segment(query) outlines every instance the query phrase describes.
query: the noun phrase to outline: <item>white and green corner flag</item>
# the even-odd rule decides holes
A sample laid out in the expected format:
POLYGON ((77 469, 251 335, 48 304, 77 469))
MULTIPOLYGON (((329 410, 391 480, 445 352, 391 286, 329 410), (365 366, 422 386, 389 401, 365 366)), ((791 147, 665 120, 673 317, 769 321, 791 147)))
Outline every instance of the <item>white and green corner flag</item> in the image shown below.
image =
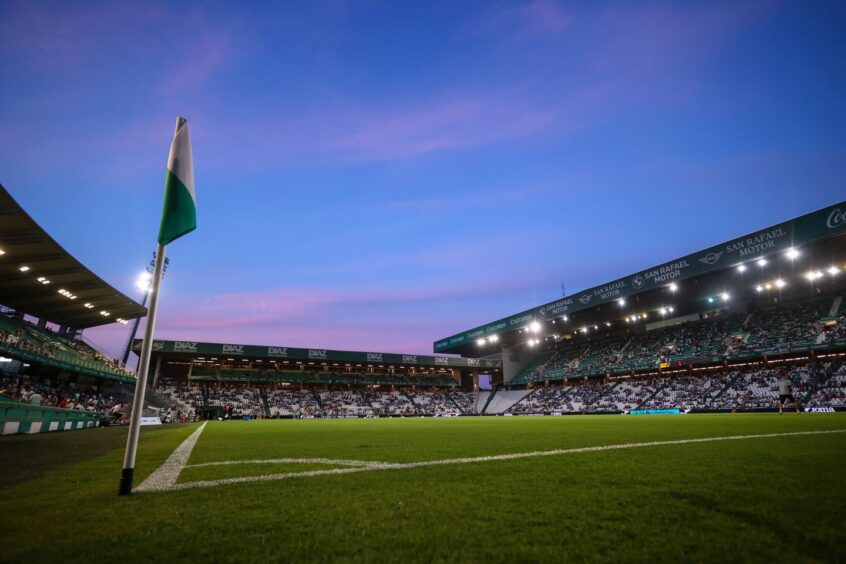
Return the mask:
POLYGON ((178 238, 196 229, 196 203, 191 145, 187 121, 181 117, 178 119, 168 159, 162 218, 158 236, 158 243, 164 247, 178 238))

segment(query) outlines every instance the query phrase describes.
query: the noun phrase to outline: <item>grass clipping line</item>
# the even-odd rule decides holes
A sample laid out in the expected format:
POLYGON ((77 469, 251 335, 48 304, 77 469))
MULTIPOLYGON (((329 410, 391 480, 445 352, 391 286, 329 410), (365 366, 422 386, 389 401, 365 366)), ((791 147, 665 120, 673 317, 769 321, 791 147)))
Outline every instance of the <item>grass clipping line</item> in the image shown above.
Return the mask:
POLYGON ((726 441, 845 433, 846 429, 790 432, 713 437, 604 445, 553 450, 412 462, 407 463, 369 462, 350 460, 332 460, 321 458, 280 459, 239 461, 224 461, 194 465, 188 467, 248 463, 276 463, 280 461, 311 464, 322 463, 342 464, 350 467, 332 469, 282 473, 254 476, 176 483, 180 473, 187 465, 191 452, 205 427, 205 423, 175 450, 163 465, 153 472, 134 492, 158 492, 210 487, 253 482, 276 481, 285 479, 347 474, 372 471, 409 469, 432 466, 479 463, 561 455, 663 446, 693 444, 726 441))

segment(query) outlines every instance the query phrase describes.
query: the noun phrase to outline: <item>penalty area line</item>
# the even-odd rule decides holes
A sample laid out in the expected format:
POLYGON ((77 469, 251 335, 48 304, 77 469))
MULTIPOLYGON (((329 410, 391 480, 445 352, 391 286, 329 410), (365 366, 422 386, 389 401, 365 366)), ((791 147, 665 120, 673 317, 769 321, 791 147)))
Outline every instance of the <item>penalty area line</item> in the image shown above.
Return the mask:
MULTIPOLYGON (((540 457, 664 446, 709 443, 714 442, 846 433, 846 429, 832 430, 804 431, 776 433, 710 437, 604 445, 483 456, 445 459, 403 463, 351 461, 344 461, 328 459, 272 459, 264 461, 225 461, 217 463, 206 463, 190 466, 195 467, 225 464, 250 463, 276 463, 280 461, 294 463, 310 463, 345 464, 351 467, 332 469, 282 473, 190 482, 176 483, 177 473, 172 481, 159 480, 142 490, 147 483, 161 468, 148 478, 136 491, 170 491, 245 483, 284 480, 284 479, 347 474, 385 470, 409 469, 432 466, 467 464, 482 462, 504 461, 540 457)), ((198 437, 202 428, 195 433, 198 437)))

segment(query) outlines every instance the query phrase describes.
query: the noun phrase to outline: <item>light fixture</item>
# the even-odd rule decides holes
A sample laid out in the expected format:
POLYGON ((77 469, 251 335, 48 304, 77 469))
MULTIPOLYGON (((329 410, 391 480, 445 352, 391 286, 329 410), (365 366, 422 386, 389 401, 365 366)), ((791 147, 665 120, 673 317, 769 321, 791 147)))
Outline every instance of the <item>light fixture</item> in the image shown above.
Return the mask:
POLYGON ((562 319, 564 322, 568 321, 568 316, 563 314, 562 319))
POLYGON ((477 340, 477 345, 482 346, 486 343, 486 342, 484 338, 481 338, 477 340))
POLYGON ((713 303, 714 300, 713 297, 708 297, 708 303, 713 303))
POLYGON ((624 304, 626 303, 624 298, 620 298, 618 301, 618 302, 621 307, 626 305, 624 304))
POLYGON ((777 288, 782 288, 786 285, 785 281, 781 279, 777 279, 774 283, 777 288))
POLYGON ((822 277, 822 272, 818 271, 810 271, 805 274, 805 276, 809 281, 813 281, 821 277, 822 277))
POLYGON ((149 292, 151 288, 151 283, 152 275, 149 271, 144 271, 140 273, 138 278, 136 282, 136 287, 143 292, 149 292))
POLYGON ((764 288, 760 285, 757 285, 755 288, 756 291, 760 293, 761 292, 762 292, 764 288))
POLYGON ((498 335, 492 335, 487 338, 488 342, 493 343, 498 341, 498 335))
POLYGON ((85 308, 92 309, 96 306, 92 305, 94 304, 88 303, 87 302, 83 304, 85 308))
POLYGON ((739 264, 741 265, 738 265, 737 270, 742 273, 743 272, 745 272, 746 268, 747 267, 743 264, 739 264))
POLYGON ((46 279, 42 280, 41 279, 41 283, 44 285, 46 285, 50 284, 50 280, 46 279))
POLYGON ((675 312, 674 311, 674 309, 672 306, 668 308, 668 311, 671 313, 675 312))
POLYGON ((529 326, 532 332, 534 333, 538 333, 541 329, 541 324, 536 321, 532 321, 529 326))
POLYGON ((764 286, 766 290, 770 290, 772 288, 772 284, 768 283, 767 282, 764 286))
POLYGON ((728 301, 730 297, 728 293, 724 292, 720 294, 721 299, 724 301, 728 301))
POLYGON ((108 311, 102 310, 98 313, 101 313, 99 314, 105 317, 107 317, 111 314, 108 311))
POLYGON ((39 282, 43 282, 46 278, 43 276, 41 276, 36 279, 39 282))
POLYGON ((831 266, 828 270, 828 273, 833 276, 837 275, 839 273, 839 269, 835 266, 831 266))
POLYGON ((767 262, 764 258, 760 258, 757 262, 757 264, 761 267, 762 267, 766 266, 767 262))
POLYGON ((0 249, 0 256, 4 255, 6 254, 4 250, 1 247, 0 249))
POLYGON ((677 284, 673 283, 671 283, 669 287, 669 288, 671 292, 675 292, 679 289, 678 288, 677 284))
POLYGON ((788 259, 793 260, 799 257, 799 251, 792 247, 787 250, 786 255, 788 259))
POLYGON ((666 308, 661 308, 659 311, 659 313, 663 316, 664 314, 665 316, 667 312, 666 308))
POLYGON ((30 267, 26 265, 22 265, 19 267, 19 271, 24 272, 26 272, 30 270, 30 267))

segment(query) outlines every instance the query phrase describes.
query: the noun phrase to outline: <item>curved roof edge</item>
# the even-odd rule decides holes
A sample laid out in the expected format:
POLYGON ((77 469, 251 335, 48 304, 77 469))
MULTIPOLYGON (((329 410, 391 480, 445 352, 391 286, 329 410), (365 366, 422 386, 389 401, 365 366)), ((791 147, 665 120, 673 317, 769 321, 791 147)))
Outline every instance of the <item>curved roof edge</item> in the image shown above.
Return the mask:
POLYGON ((140 317, 146 315, 146 309, 101 279, 70 254, 33 220, 0 183, 0 295, 0 304, 32 316, 76 329, 82 329, 140 317))

